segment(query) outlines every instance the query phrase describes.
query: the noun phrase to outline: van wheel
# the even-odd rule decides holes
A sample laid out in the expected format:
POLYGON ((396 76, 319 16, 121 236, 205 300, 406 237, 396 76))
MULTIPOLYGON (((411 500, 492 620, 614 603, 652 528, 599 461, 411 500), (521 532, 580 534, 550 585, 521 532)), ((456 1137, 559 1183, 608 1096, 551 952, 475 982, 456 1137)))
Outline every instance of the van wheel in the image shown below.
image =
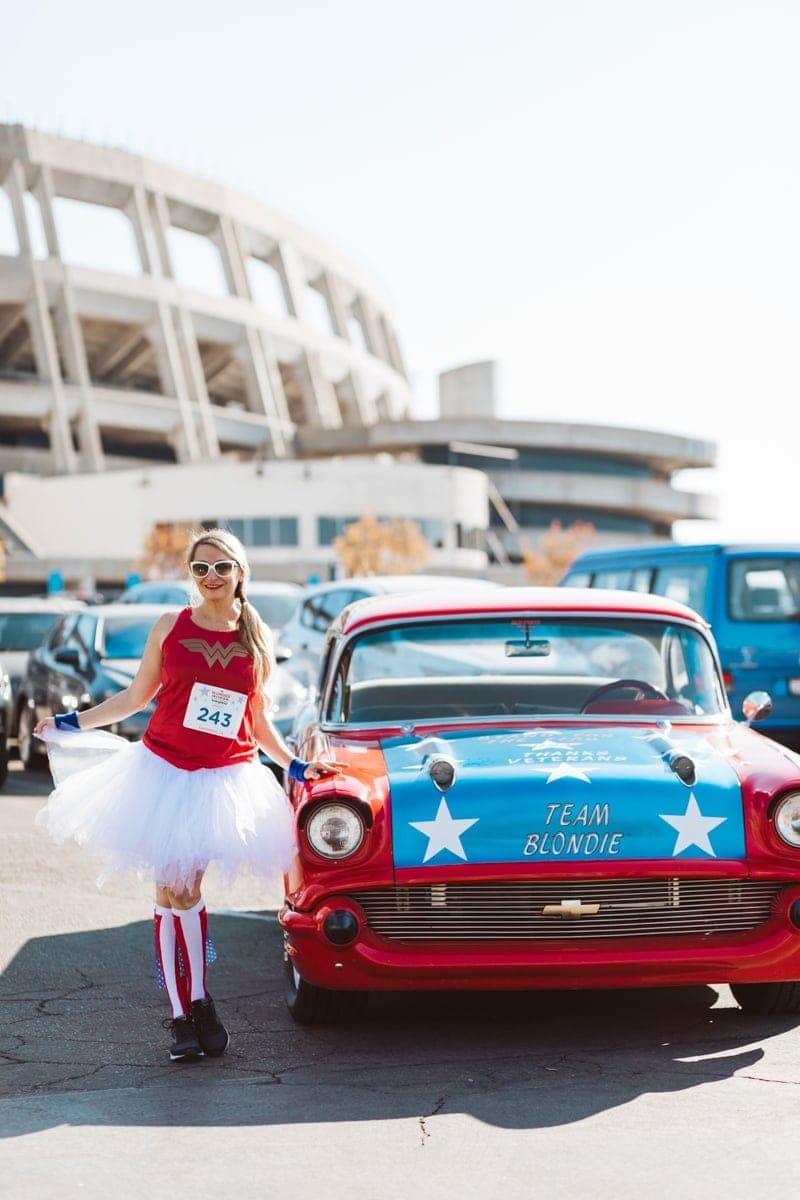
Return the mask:
POLYGON ((729 984, 730 988, 737 1002, 745 1013, 760 1015, 794 1015, 800 1013, 800 982, 784 982, 780 983, 746 984, 729 984))
POLYGON ((358 1019, 364 1015, 367 1005, 368 993, 360 991, 336 991, 315 986, 303 980, 289 955, 285 955, 285 999, 290 1014, 295 1022, 304 1025, 335 1023, 358 1019))

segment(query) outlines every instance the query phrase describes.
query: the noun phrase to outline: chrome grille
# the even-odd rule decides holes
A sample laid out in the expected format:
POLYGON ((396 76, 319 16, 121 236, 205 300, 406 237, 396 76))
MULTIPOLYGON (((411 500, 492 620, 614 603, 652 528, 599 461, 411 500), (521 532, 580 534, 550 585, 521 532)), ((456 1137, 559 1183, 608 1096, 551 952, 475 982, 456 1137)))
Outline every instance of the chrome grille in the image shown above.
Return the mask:
POLYGON ((352 893, 352 899, 362 906, 371 930, 391 940, 574 940, 653 936, 697 936, 749 931, 766 921, 785 883, 717 879, 711 880, 669 878, 555 882, 538 881, 418 885, 352 893))

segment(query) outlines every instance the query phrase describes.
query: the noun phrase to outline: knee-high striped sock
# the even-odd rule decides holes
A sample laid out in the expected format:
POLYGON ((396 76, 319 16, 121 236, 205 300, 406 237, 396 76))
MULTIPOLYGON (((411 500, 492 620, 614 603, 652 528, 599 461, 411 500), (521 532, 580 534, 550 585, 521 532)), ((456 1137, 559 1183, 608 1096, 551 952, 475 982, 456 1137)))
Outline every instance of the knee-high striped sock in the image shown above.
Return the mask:
POLYGON ((207 914, 204 901, 201 899, 195 906, 187 910, 173 909, 174 923, 177 938, 185 963, 190 1001, 206 999, 206 981, 205 950, 207 934, 207 914))
POLYGON ((154 905, 154 916, 155 950, 174 1018, 185 1015, 186 1010, 181 993, 176 964, 176 940, 172 909, 154 905))

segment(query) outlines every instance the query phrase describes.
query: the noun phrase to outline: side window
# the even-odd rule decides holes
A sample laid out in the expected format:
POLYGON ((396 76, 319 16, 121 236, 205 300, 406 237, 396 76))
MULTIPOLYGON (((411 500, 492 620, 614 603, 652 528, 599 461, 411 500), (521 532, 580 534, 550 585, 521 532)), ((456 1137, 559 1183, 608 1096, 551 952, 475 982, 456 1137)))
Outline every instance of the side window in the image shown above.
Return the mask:
POLYGON ((95 639, 97 624, 95 618, 87 615, 83 615, 78 618, 73 635, 72 641, 77 641, 82 652, 88 655, 93 655, 95 644, 95 639))
POLYGON ((64 646, 74 629, 78 618, 75 614, 71 614, 64 617, 56 623, 52 631, 48 640, 49 650, 54 651, 64 646))
POLYGON ((610 568, 612 569, 596 570, 594 577, 594 586, 600 588, 605 588, 626 590, 630 590, 631 572, 629 568, 610 568))
POLYGON ((651 567, 640 567, 633 569, 631 573, 630 590, 639 593, 649 593, 651 590, 651 586, 653 571, 651 567))
POLYGON ((303 613, 303 624, 309 625, 318 632, 325 633, 330 625, 350 600, 352 593, 350 589, 336 589, 330 592, 318 595, 308 600, 303 613))
POLYGON ((582 588, 591 586, 591 573, 588 571, 577 571, 568 574, 562 579, 561 586, 582 588))
POLYGON ((674 564, 657 568, 652 589, 654 593, 687 605, 704 616, 705 596, 708 571, 706 564, 696 563, 674 564))

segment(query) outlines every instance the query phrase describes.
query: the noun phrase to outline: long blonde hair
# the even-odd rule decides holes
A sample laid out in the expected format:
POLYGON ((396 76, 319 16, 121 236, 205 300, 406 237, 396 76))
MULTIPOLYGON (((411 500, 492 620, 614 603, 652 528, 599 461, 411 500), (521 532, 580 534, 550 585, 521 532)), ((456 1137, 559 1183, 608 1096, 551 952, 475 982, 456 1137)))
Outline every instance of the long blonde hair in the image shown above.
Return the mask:
POLYGON ((270 631, 263 623, 257 612, 247 600, 246 590, 250 575, 250 569, 245 550, 238 538, 228 531, 219 528, 198 532, 191 540, 187 554, 187 562, 191 562, 198 547, 205 543, 214 546, 239 565, 241 576, 234 593, 241 604, 237 625, 238 640, 253 660, 255 685, 258 691, 265 691, 274 666, 274 653, 270 631))

